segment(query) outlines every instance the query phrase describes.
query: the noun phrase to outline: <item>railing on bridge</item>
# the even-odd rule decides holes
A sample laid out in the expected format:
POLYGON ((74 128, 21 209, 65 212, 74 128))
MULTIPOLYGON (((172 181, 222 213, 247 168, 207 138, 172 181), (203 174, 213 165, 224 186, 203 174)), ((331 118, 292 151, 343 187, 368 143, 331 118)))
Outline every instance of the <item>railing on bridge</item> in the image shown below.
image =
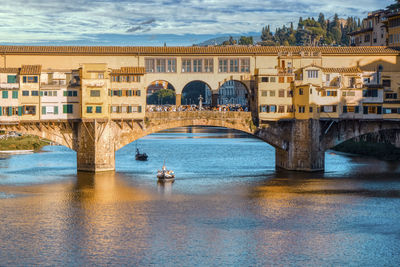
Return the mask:
POLYGON ((151 120, 175 120, 196 119, 202 119, 225 120, 251 120, 251 112, 219 111, 177 111, 175 112, 146 112, 145 118, 151 120))

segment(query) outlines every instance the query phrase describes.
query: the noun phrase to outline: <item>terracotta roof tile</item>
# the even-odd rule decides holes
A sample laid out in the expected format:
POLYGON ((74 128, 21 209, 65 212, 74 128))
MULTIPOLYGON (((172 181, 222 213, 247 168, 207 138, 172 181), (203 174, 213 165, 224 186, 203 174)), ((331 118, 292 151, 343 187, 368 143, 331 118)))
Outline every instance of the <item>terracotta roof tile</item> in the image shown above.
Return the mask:
POLYGON ((0 68, 0 73, 17 73, 19 72, 19 68, 0 68))
POLYGON ((292 46, 288 47, 250 46, 222 46, 200 47, 193 46, 191 47, 131 47, 109 46, 0 46, 0 54, 56 54, 75 55, 86 54, 95 55, 99 54, 118 55, 120 54, 125 55, 129 54, 140 55, 186 55, 184 54, 193 55, 199 54, 204 55, 212 55, 219 54, 227 55, 231 54, 240 55, 252 55, 256 54, 263 55, 276 55, 279 53, 289 53, 298 54, 301 52, 320 52, 324 55, 388 55, 398 55, 400 51, 399 48, 394 48, 374 46, 356 47, 308 47, 292 46))
POLYGON ((342 68, 323 68, 323 71, 327 73, 360 73, 363 71, 358 67, 344 67, 342 68))
POLYGON ((41 65, 22 65, 20 73, 22 75, 27 75, 40 74, 41 72, 41 65))
POLYGON ((112 69, 112 73, 110 74, 145 74, 145 68, 143 67, 122 67, 119 69, 112 69))

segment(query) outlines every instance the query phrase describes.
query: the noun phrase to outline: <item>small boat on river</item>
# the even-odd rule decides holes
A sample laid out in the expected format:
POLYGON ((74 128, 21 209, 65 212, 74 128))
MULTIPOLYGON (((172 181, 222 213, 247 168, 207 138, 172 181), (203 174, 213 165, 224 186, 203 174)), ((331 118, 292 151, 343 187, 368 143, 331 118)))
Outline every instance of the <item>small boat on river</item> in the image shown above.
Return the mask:
POLYGON ((162 169, 163 170, 158 170, 157 176, 158 180, 158 181, 163 182, 173 182, 175 178, 175 175, 173 171, 172 170, 168 170, 165 165, 165 160, 162 169))
POLYGON ((136 148, 136 152, 135 159, 141 161, 147 161, 148 155, 145 153, 140 153, 138 148, 137 150, 136 148))

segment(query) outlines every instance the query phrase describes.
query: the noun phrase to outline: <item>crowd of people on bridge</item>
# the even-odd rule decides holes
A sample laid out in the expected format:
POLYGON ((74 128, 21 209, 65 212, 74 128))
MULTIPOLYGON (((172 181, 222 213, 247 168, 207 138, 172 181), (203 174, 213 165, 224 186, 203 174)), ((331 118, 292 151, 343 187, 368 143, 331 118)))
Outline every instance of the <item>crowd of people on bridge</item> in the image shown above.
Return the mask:
POLYGON ((212 107, 208 105, 204 106, 201 107, 201 111, 199 105, 183 105, 179 106, 173 105, 147 105, 147 107, 146 111, 149 112, 183 112, 204 111, 226 112, 228 111, 231 112, 248 112, 249 110, 247 106, 242 106, 238 104, 228 104, 224 105, 219 105, 212 107))

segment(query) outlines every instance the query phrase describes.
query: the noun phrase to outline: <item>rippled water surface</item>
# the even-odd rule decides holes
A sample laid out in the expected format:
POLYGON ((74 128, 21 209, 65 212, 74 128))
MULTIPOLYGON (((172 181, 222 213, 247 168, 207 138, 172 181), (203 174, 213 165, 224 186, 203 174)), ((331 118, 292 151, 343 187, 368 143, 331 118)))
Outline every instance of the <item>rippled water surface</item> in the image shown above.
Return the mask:
POLYGON ((386 162, 375 159, 328 152, 326 156, 326 173, 311 173, 275 172, 275 153, 272 147, 263 142, 240 133, 220 128, 179 128, 170 131, 151 135, 139 140, 138 147, 149 155, 149 162, 134 161, 135 142, 116 152, 116 172, 98 174, 76 173, 76 153, 66 148, 57 146, 47 147, 40 153, 14 156, 0 155, 0 265, 74 265, 205 266, 263 266, 267 265, 296 266, 399 266, 400 260, 400 162, 386 162), (177 178, 174 184, 164 185, 157 184, 155 177, 157 169, 161 168, 164 158, 167 166, 175 171, 177 178))

